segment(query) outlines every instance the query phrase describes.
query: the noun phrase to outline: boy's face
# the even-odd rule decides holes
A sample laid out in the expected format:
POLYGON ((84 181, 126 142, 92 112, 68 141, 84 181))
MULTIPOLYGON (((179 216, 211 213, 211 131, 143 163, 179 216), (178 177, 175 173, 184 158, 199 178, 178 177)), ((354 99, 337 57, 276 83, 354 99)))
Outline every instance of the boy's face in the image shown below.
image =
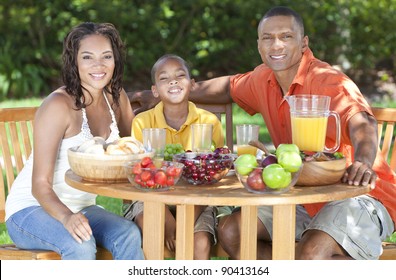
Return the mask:
POLYGON ((155 97, 159 96, 161 100, 165 103, 169 103, 176 104, 184 101, 188 101, 188 97, 191 90, 195 83, 193 79, 190 78, 188 71, 181 61, 177 59, 171 58, 166 58, 159 62, 155 76, 155 85, 152 86, 152 91, 155 97))

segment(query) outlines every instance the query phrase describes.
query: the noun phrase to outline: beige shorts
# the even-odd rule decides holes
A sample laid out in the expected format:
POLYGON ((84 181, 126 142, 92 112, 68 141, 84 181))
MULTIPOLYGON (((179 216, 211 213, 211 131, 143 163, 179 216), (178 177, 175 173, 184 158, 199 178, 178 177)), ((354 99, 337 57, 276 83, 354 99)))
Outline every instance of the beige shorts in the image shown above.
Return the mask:
MULTIPOLYGON (((393 222, 385 207, 378 200, 366 195, 338 201, 329 202, 311 219, 303 206, 297 204, 296 213, 296 240, 300 240, 305 231, 313 229, 324 231, 335 239, 349 254, 353 258, 359 260, 371 260, 378 259, 382 252, 382 242, 395 230, 393 222)), ((260 206, 258 209, 258 217, 262 222, 272 237, 272 206, 260 206)))
MULTIPOLYGON (((213 244, 214 246, 217 242, 216 228, 218 220, 217 219, 217 208, 213 206, 207 206, 198 218, 194 226, 194 233, 203 231, 207 232, 211 234, 213 238, 213 244)), ((138 214, 143 213, 143 201, 135 201, 131 204, 127 204, 123 205, 123 216, 129 220, 133 221, 138 214)), ((175 215, 176 206, 172 205, 167 205, 170 209, 173 214, 175 215)))

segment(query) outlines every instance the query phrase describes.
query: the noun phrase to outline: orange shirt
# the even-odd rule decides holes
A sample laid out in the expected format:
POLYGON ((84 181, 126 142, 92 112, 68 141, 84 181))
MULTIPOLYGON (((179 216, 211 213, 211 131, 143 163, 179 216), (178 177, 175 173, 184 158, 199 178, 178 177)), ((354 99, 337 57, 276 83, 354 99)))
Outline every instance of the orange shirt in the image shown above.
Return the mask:
MULTIPOLYGON (((347 158, 349 165, 353 160, 353 150, 348 130, 348 122, 353 115, 359 112, 364 111, 371 115, 372 113, 369 105, 354 82, 342 72, 338 71, 328 64, 315 58, 310 48, 304 53, 296 76, 286 95, 310 94, 331 96, 330 110, 335 111, 340 115, 341 125, 341 144, 339 149, 347 158)), ((271 69, 262 63, 252 71, 244 74, 238 74, 231 77, 230 82, 230 90, 233 100, 248 113, 252 115, 260 113, 264 120, 273 142, 276 147, 282 143, 292 143, 292 138, 289 108, 287 102, 283 97, 280 87, 271 69)), ((376 183, 376 188, 369 193, 384 204, 396 224, 396 176, 379 152, 372 169, 377 173, 378 179, 376 183)), ((326 147, 334 147, 335 135, 335 123, 334 118, 329 118, 328 124, 329 132, 326 139, 326 147)), ((312 216, 320 209, 322 204, 303 205, 312 216)))

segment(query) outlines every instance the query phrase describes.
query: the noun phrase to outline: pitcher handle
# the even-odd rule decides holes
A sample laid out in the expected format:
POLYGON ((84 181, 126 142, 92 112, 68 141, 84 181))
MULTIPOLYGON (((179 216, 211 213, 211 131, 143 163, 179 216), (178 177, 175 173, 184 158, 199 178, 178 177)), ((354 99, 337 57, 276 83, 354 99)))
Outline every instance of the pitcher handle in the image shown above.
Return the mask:
POLYGON ((335 118, 336 124, 336 142, 334 147, 330 148, 329 148, 326 146, 325 145, 324 152, 331 153, 335 153, 338 149, 340 145, 341 130, 340 123, 340 118, 338 113, 334 111, 330 111, 329 113, 329 117, 333 116, 335 118))

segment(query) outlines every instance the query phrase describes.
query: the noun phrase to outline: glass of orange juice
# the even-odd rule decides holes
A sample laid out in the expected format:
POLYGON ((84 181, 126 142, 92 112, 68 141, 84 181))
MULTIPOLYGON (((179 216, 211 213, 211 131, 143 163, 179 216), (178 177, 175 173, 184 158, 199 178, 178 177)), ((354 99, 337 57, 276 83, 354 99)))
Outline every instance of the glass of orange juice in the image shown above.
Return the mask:
POLYGON ((243 124, 241 125, 236 125, 236 129, 237 149, 237 155, 239 156, 243 154, 251 154, 255 156, 257 152, 257 148, 250 145, 248 143, 253 140, 258 140, 259 132, 259 126, 257 125, 247 124, 243 124))

